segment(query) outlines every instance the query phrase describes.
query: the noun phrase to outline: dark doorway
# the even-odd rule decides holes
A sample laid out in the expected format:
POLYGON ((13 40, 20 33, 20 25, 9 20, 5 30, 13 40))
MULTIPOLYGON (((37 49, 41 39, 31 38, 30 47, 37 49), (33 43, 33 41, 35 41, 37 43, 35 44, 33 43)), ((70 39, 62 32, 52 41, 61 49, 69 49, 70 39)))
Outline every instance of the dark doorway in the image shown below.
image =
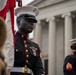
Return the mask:
POLYGON ((48 59, 45 59, 44 62, 44 66, 46 75, 48 75, 48 59))

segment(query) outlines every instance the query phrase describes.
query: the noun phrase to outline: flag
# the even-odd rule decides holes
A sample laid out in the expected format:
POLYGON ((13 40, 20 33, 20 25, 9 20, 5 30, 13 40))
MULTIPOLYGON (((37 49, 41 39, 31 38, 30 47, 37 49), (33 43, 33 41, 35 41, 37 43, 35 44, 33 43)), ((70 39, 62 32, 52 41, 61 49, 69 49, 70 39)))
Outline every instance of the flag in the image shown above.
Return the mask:
POLYGON ((1 7, 0 8, 0 16, 4 18, 5 19, 6 19, 6 15, 8 12, 9 10, 10 12, 9 16, 10 14, 10 16, 12 28, 13 34, 14 32, 14 12, 15 2, 16 4, 15 0, 1 0, 0 3, 1 4, 5 6, 1 7), (4 3, 4 1, 5 1, 5 2, 4 3))
POLYGON ((0 0, 0 16, 4 18, 6 23, 7 29, 7 38, 4 48, 6 56, 7 54, 7 59, 5 60, 7 64, 7 69, 11 69, 14 63, 14 40, 13 39, 14 35, 13 37, 14 31, 14 12, 15 2, 16 4, 15 0, 0 0))

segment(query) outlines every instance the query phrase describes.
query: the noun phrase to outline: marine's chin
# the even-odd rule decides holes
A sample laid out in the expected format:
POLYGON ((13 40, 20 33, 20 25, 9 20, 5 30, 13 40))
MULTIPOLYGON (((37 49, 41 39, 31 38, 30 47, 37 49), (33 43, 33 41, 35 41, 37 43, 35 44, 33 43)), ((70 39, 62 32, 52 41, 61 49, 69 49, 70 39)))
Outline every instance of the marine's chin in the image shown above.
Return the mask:
POLYGON ((29 29, 28 31, 30 34, 33 30, 34 29, 29 29))
POLYGON ((27 33, 27 34, 32 32, 34 30, 29 30, 25 32, 27 33))

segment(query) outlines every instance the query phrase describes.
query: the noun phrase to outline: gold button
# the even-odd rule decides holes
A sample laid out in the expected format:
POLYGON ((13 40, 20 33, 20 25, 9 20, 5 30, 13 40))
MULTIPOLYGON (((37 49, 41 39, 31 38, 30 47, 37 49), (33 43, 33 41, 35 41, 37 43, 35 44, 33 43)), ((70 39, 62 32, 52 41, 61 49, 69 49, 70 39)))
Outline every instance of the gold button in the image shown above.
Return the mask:
POLYGON ((27 65, 24 66, 27 67, 27 65))
POLYGON ((26 43, 26 41, 24 39, 24 43, 26 43))
POLYGON ((22 73, 27 73, 27 68, 23 67, 22 69, 22 73))
POLYGON ((28 60, 25 61, 28 63, 28 60))
POLYGON ((24 46, 27 47, 27 45, 24 46))
POLYGON ((28 52, 28 50, 25 51, 28 52))
POLYGON ((18 49, 16 49, 16 52, 18 52, 18 49))
POLYGON ((26 55, 27 59, 29 56, 30 55, 26 55))
POLYGON ((24 35, 22 35, 22 37, 23 39, 24 35))

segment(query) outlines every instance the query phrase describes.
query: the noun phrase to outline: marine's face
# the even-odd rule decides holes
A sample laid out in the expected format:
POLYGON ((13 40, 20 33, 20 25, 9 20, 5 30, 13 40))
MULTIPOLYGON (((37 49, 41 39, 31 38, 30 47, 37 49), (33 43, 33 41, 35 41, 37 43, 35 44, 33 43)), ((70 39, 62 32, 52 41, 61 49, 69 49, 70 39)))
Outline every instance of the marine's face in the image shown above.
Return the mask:
POLYGON ((76 43, 74 43, 71 45, 71 49, 76 50, 76 43))
POLYGON ((21 32, 27 33, 31 33, 33 30, 35 26, 34 20, 32 19, 28 19, 22 18, 20 21, 19 27, 18 27, 21 32))

